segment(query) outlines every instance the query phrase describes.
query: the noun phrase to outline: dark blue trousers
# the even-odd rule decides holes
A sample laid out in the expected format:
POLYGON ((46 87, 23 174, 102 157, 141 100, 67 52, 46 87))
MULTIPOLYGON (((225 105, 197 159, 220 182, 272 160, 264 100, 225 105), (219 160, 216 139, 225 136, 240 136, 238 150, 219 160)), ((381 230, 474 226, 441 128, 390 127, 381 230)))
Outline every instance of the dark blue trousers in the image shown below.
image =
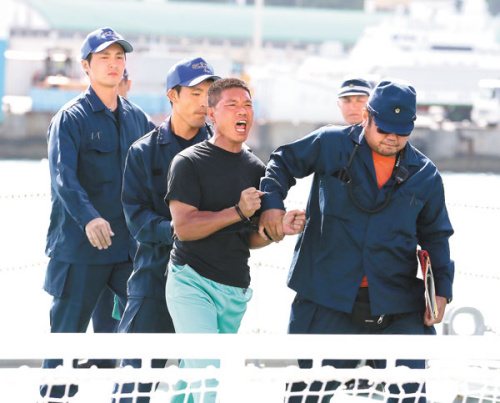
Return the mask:
MULTIPOLYGON (((370 329, 353 323, 350 314, 331 309, 301 298, 297 295, 292 304, 288 333, 293 334, 399 334, 432 335, 436 334, 434 327, 429 327, 423 324, 423 312, 413 312, 391 321, 386 328, 379 330, 370 329)), ((326 359, 322 361, 322 366, 332 366, 338 368, 355 368, 359 363, 361 359, 371 357, 360 357, 360 360, 344 360, 326 359)), ((397 360, 396 365, 419 369, 425 368, 425 360, 397 360)), ((334 394, 334 390, 340 385, 336 382, 329 382, 325 390, 332 390, 332 394, 323 398, 321 402, 328 402, 334 394)), ((419 385, 412 383, 403 385, 403 389, 407 393, 417 392, 419 385)), ((299 382, 292 385, 292 391, 304 391, 307 384, 299 382)), ((304 368, 312 368, 312 360, 299 360, 299 367, 304 368)), ((307 396, 307 392, 304 392, 305 402, 310 403, 320 402, 317 396, 307 396)), ((377 368, 385 368, 386 363, 382 360, 372 360, 373 365, 377 368)), ((309 389, 318 391, 322 385, 320 382, 314 382, 309 389)), ((396 385, 389 385, 390 392, 396 394, 400 393, 396 385)), ((303 401, 301 395, 290 399, 290 403, 303 401)), ((401 400, 405 403, 415 402, 415 399, 409 398, 401 400)), ((342 348, 342 346, 332 346, 332 356, 336 348, 342 348)), ((417 403, 425 403, 425 398, 421 398, 417 403)), ((328 357, 328 351, 325 350, 325 357, 328 357)))
MULTIPOLYGON (((127 281, 133 269, 131 261, 101 265, 72 264, 50 260, 49 265, 50 275, 60 281, 60 292, 54 296, 50 312, 51 333, 85 333, 88 327, 94 309, 104 289, 107 285, 116 296, 122 312, 126 304, 127 298, 127 281)), ((77 385, 56 385, 51 388, 50 397, 74 396, 78 389, 77 385)), ((54 368, 62 364, 62 360, 54 357, 43 361, 43 368, 54 368)), ((47 394, 47 385, 43 385, 40 390, 42 397, 47 394)))
MULTIPOLYGON (((119 328, 119 333, 175 333, 175 331, 172 320, 168 311, 165 298, 161 299, 145 297, 129 297, 119 328)), ((134 368, 140 368, 142 364, 141 359, 126 359, 122 360, 121 367, 130 366, 134 368)), ((122 393, 131 393, 136 385, 127 383, 122 385, 115 385, 115 392, 119 390, 122 393)), ((151 368, 164 368, 169 357, 160 358, 152 360, 151 368)), ((140 383, 137 388, 141 392, 151 392, 153 387, 152 383, 140 383)), ((138 403, 149 403, 150 397, 140 397, 135 401, 138 403)), ((118 400, 121 403, 132 403, 132 398, 122 398, 118 400)), ((117 400, 113 398, 113 403, 117 400)))
MULTIPOLYGON (((114 299, 115 295, 111 289, 107 286, 103 291, 99 299, 92 315, 92 324, 94 333, 116 333, 118 329, 119 320, 112 317, 114 306, 114 299)), ((94 365, 100 368, 115 368, 116 366, 117 360, 113 359, 89 359, 87 365, 89 367, 94 365)))
POLYGON ((118 329, 119 321, 113 317, 114 303, 114 299, 115 295, 109 287, 105 287, 97 304, 92 315, 92 321, 94 333, 115 333, 118 329))

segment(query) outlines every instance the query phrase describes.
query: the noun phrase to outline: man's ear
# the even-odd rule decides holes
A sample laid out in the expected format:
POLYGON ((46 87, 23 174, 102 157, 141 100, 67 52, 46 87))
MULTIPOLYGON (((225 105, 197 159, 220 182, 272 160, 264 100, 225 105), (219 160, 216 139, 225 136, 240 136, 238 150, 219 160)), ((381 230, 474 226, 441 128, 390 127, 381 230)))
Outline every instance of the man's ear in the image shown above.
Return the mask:
POLYGON ((81 61, 81 65, 84 70, 87 74, 87 76, 90 68, 89 63, 86 59, 82 60, 81 61))
POLYGON ((210 120, 213 123, 211 124, 215 124, 215 121, 214 108, 208 107, 207 110, 207 115, 210 120))
POLYGON ((366 108, 363 108, 362 112, 362 116, 363 120, 362 123, 362 127, 366 127, 368 123, 368 120, 369 114, 366 108))
POLYGON ((178 94, 176 90, 172 88, 167 92, 167 96, 172 103, 178 99, 178 94))

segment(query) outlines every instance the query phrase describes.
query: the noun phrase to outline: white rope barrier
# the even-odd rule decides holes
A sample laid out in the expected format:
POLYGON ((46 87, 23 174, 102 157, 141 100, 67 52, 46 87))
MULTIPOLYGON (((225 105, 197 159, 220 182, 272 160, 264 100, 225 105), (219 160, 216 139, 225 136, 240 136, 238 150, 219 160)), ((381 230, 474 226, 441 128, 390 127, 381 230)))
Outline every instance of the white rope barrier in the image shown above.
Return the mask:
POLYGON ((29 193, 7 194, 0 194, 0 201, 4 200, 19 199, 46 199, 50 198, 50 192, 39 192, 35 193, 29 193))
MULTIPOLYGON (((19 193, 4 194, 0 193, 0 200, 25 199, 50 199, 51 195, 49 190, 48 192, 43 192, 27 193, 23 192, 19 193)), ((491 210, 496 211, 500 210, 500 205, 489 205, 474 203, 466 203, 454 201, 449 201, 446 203, 448 207, 453 207, 469 209, 487 210, 491 210)), ((305 199, 287 199, 285 203, 290 208, 303 208, 305 203, 305 199)))

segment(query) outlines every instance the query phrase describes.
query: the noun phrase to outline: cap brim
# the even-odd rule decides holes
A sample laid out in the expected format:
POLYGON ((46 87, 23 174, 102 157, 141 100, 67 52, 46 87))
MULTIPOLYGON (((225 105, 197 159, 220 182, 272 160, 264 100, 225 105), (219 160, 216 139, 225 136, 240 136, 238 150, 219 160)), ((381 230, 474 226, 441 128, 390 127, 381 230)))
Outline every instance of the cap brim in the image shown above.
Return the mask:
POLYGON ((340 92, 338 95, 338 97, 351 96, 364 95, 368 96, 371 94, 367 91, 347 91, 345 92, 340 92))
POLYGON ((204 75, 194 78, 196 79, 186 81, 179 84, 177 84, 183 87, 192 87, 197 85, 204 81, 208 80, 209 79, 213 79, 214 81, 220 79, 220 77, 215 75, 204 75))
POLYGON ((381 119, 375 115, 373 115, 375 120, 375 124, 381 129, 389 133, 392 133, 406 135, 410 134, 414 128, 414 122, 405 123, 401 123, 389 122, 381 119))
POLYGON ((131 44, 128 42, 124 40, 113 40, 104 43, 99 46, 90 52, 91 53, 96 53, 100 52, 104 50, 108 47, 115 43, 121 45, 125 52, 128 53, 133 52, 133 48, 131 44))

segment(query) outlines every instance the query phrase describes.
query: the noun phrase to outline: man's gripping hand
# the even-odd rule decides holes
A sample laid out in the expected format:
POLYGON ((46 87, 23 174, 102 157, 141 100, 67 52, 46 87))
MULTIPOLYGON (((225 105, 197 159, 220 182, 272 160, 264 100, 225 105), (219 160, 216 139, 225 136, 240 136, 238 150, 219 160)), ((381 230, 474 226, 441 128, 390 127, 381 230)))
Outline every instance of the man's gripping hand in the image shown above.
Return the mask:
POLYGON ((111 237, 115 235, 111 229, 109 222, 100 217, 92 220, 85 226, 85 231, 89 241, 93 247, 97 247, 99 250, 106 249, 112 244, 111 237))
POLYGON ((297 210, 292 210, 287 212, 283 217, 282 222, 283 231, 284 235, 295 235, 301 232, 304 228, 306 220, 305 210, 295 209, 297 210))
POLYGON ((259 224, 259 233, 263 238, 267 238, 268 236, 275 242, 279 242, 284 238, 283 225, 283 218, 285 214, 285 210, 275 209, 270 209, 263 212, 260 217, 259 224))
POLYGON ((447 299, 443 297, 439 296, 436 296, 436 301, 438 310, 438 314, 436 318, 435 319, 431 319, 431 317, 427 309, 424 315, 424 324, 427 326, 431 326, 442 322, 444 316, 445 310, 447 303, 447 299))
POLYGON ((261 205, 261 200, 260 198, 264 193, 260 191, 253 187, 251 187, 242 191, 238 205, 240 210, 245 217, 248 218, 252 217, 256 211, 260 209, 261 205))

